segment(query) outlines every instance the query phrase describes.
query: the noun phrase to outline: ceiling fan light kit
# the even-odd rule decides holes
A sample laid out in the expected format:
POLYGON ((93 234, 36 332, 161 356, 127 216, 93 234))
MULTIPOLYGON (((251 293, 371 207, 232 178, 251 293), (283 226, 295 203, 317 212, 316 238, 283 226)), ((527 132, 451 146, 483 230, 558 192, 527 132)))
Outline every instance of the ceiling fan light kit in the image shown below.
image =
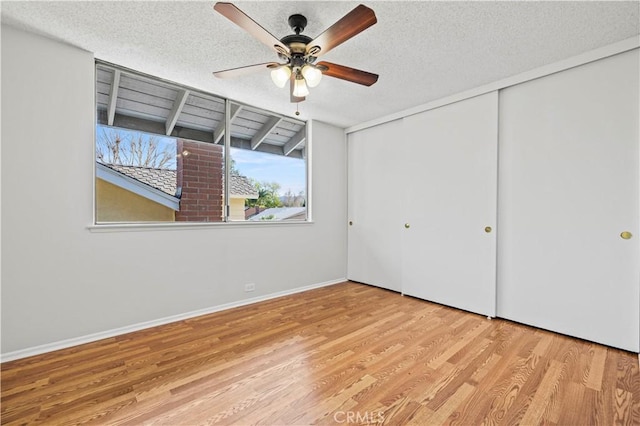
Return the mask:
POLYGON ((298 72, 297 71, 295 78, 293 93, 293 96, 298 98, 302 97, 306 97, 309 93, 309 91, 307 85, 303 76, 298 72))
POLYGON ((292 73, 291 68, 286 65, 281 65, 274 68, 271 72, 271 76, 272 80, 277 87, 283 88, 289 80, 292 73))
POLYGON ((231 3, 219 2, 214 5, 215 10, 265 44, 273 49, 283 63, 272 63, 253 65, 215 72, 215 77, 224 78, 241 75, 249 71, 260 70, 264 68, 271 69, 271 79, 277 87, 282 88, 289 82, 291 102, 302 102, 309 94, 309 89, 317 86, 324 75, 371 87, 377 80, 379 75, 324 61, 316 64, 316 59, 376 23, 377 19, 373 10, 363 5, 358 6, 314 39, 301 33, 307 25, 307 19, 303 15, 293 14, 287 20, 294 33, 279 40, 231 3))
POLYGON ((317 86, 320 82, 322 77, 322 73, 319 68, 310 64, 308 64, 302 67, 301 72, 308 86, 312 88, 317 86))

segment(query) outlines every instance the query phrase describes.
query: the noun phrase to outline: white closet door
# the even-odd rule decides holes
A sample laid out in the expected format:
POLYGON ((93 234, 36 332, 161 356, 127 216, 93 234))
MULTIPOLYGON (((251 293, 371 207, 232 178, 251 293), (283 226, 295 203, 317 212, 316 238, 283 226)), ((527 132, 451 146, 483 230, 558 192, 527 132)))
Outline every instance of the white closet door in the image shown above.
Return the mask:
POLYGON ((500 94, 500 161, 498 268, 498 315, 505 318, 628 350, 638 351, 639 321, 639 181, 638 127, 639 123, 639 56, 636 50, 505 89, 500 94), (625 230, 634 236, 627 240, 620 237, 625 230))
POLYGON ((402 169, 402 161, 400 148, 402 125, 402 121, 395 121, 350 134, 348 138, 348 211, 349 218, 348 237, 348 279, 397 291, 401 290, 400 256, 401 246, 401 207, 399 188, 399 173, 402 169))
POLYGON ((405 171, 401 186, 405 191, 405 220, 409 228, 403 229, 402 283, 405 294, 490 316, 495 316, 496 284, 496 229, 497 163, 497 91, 404 118, 405 141, 402 167, 405 171))

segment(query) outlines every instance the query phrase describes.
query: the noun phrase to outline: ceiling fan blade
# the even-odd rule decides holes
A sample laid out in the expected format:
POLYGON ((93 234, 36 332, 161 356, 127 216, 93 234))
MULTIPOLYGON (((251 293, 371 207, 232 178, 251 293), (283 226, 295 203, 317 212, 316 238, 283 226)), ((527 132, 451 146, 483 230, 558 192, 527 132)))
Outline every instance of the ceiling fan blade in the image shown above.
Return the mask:
POLYGON ((307 97, 298 97, 293 95, 295 82, 295 74, 294 72, 291 76, 290 81, 290 102, 292 103, 296 103, 304 101, 307 97))
POLYGON ((323 61, 316 64, 320 67, 326 67, 327 69, 322 71, 323 75, 341 79, 363 85, 370 86, 377 82, 379 75, 349 67, 328 62, 323 61))
POLYGON ((220 78, 230 78, 237 77, 245 75, 252 73, 278 65, 278 63, 272 62, 264 63, 246 66, 230 69, 214 72, 213 73, 214 76, 220 78))
POLYGON ((321 34, 309 43, 307 45, 306 53, 312 53, 312 55, 317 57, 321 55, 325 54, 335 47, 358 34, 376 23, 377 19, 373 10, 361 4, 335 23, 321 34), (319 52, 316 48, 320 48, 319 52))
POLYGON ((243 12, 231 3, 223 2, 217 2, 214 6, 215 10, 246 31, 261 42, 270 47, 276 49, 276 52, 287 52, 290 50, 284 45, 274 36, 243 12))

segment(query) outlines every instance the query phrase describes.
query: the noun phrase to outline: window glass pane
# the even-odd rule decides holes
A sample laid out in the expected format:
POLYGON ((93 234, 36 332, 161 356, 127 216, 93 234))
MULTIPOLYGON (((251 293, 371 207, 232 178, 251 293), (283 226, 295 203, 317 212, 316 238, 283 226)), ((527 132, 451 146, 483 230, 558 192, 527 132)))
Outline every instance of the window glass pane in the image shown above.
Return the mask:
POLYGON ((300 220, 306 220, 306 161, 301 158, 296 158, 237 148, 231 148, 231 186, 230 191, 231 209, 230 220, 265 221, 300 220), (250 191, 240 194, 234 186, 234 179, 241 180, 243 189, 248 187, 250 191), (241 207, 243 214, 239 214, 241 207))
POLYGON ((230 194, 230 220, 244 220, 256 222, 277 221, 307 220, 307 195, 305 147, 306 139, 306 127, 304 123, 272 114, 262 110, 232 103, 230 107, 231 111, 230 154, 231 179, 230 194), (253 191, 241 192, 238 190, 247 187, 253 191), (234 180, 239 180, 242 184, 235 185, 234 180))
POLYGON ((220 222, 224 220, 224 146, 181 139, 171 138, 134 131, 98 125, 96 133, 96 219, 97 223, 122 222, 220 222))

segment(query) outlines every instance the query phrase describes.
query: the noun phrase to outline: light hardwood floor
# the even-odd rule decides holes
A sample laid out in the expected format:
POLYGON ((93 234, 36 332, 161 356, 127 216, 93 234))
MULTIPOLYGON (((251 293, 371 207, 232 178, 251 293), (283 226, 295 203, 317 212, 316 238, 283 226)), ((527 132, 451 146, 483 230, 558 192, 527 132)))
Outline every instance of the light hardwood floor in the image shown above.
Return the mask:
POLYGON ((33 357, 2 364, 2 424, 152 424, 175 425, 208 424, 342 424, 437 425, 523 424, 591 425, 640 424, 640 379, 637 354, 611 348, 498 319, 491 319, 356 283, 344 283, 33 357))

